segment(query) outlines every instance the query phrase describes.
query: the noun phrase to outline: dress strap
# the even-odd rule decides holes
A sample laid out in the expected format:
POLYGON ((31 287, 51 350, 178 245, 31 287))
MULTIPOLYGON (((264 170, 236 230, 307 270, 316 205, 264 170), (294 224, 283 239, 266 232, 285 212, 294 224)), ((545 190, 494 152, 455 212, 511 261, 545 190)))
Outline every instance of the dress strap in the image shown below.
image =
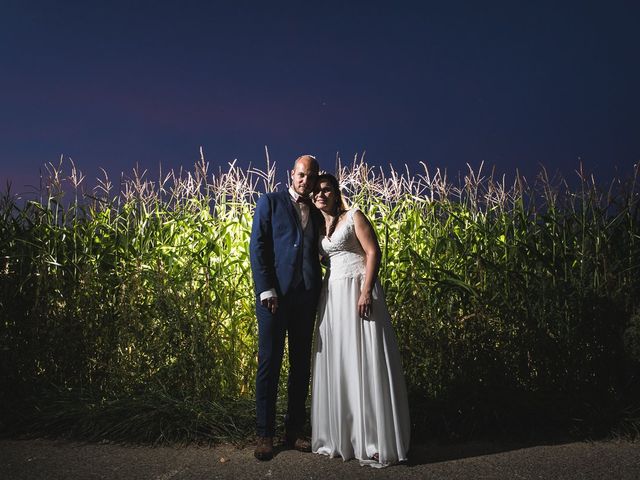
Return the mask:
POLYGON ((354 218, 355 212, 360 210, 359 208, 355 207, 351 208, 347 211, 347 219, 349 223, 353 224, 354 222, 354 218))

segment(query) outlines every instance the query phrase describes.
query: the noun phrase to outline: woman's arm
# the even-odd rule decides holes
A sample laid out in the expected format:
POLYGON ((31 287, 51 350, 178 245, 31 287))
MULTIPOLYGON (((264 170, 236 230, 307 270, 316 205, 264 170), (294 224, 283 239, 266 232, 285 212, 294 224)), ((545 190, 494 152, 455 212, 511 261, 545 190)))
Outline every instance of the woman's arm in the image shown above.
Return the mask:
POLYGON ((365 272, 365 278, 360 297, 358 301, 358 310, 361 317, 365 318, 369 316, 372 300, 372 291, 377 278, 381 257, 381 253, 377 238, 371 224, 364 214, 359 211, 354 211, 354 217, 355 233, 365 253, 365 261, 366 265, 365 272))

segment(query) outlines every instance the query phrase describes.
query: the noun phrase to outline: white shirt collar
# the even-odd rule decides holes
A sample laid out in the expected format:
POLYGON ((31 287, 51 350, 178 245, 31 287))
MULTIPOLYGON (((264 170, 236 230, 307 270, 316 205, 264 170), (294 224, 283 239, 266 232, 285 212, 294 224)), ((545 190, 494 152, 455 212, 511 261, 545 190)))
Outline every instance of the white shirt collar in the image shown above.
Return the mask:
POLYGON ((294 187, 289 187, 289 191, 290 195, 294 202, 297 202, 298 199, 301 195, 296 192, 293 188, 294 187))

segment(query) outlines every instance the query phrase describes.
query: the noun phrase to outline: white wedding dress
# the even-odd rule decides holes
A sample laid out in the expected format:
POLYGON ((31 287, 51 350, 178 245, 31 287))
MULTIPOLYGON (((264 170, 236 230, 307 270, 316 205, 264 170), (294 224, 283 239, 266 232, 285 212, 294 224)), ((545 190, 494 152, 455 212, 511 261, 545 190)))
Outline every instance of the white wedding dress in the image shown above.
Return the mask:
POLYGON ((330 239, 324 236, 320 241, 321 254, 329 259, 329 267, 322 288, 315 338, 311 412, 312 432, 312 452, 334 457, 341 456, 345 461, 355 457, 364 465, 382 467, 406 460, 410 437, 410 425, 407 395, 398 347, 380 283, 376 282, 373 291, 373 299, 369 318, 364 319, 359 316, 357 305, 365 273, 365 254, 356 236, 353 217, 354 209, 350 209, 330 239), (377 453, 378 461, 371 459, 377 453))

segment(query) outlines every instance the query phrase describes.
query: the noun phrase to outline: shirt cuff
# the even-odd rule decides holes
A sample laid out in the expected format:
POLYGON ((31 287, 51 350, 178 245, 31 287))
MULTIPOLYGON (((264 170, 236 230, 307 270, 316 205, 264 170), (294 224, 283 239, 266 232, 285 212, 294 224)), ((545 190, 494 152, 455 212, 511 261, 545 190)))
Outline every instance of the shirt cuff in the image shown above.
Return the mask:
POLYGON ((277 297, 277 294, 275 289, 273 288, 271 289, 270 289, 261 293, 260 294, 260 301, 262 301, 269 298, 276 297, 277 297))

